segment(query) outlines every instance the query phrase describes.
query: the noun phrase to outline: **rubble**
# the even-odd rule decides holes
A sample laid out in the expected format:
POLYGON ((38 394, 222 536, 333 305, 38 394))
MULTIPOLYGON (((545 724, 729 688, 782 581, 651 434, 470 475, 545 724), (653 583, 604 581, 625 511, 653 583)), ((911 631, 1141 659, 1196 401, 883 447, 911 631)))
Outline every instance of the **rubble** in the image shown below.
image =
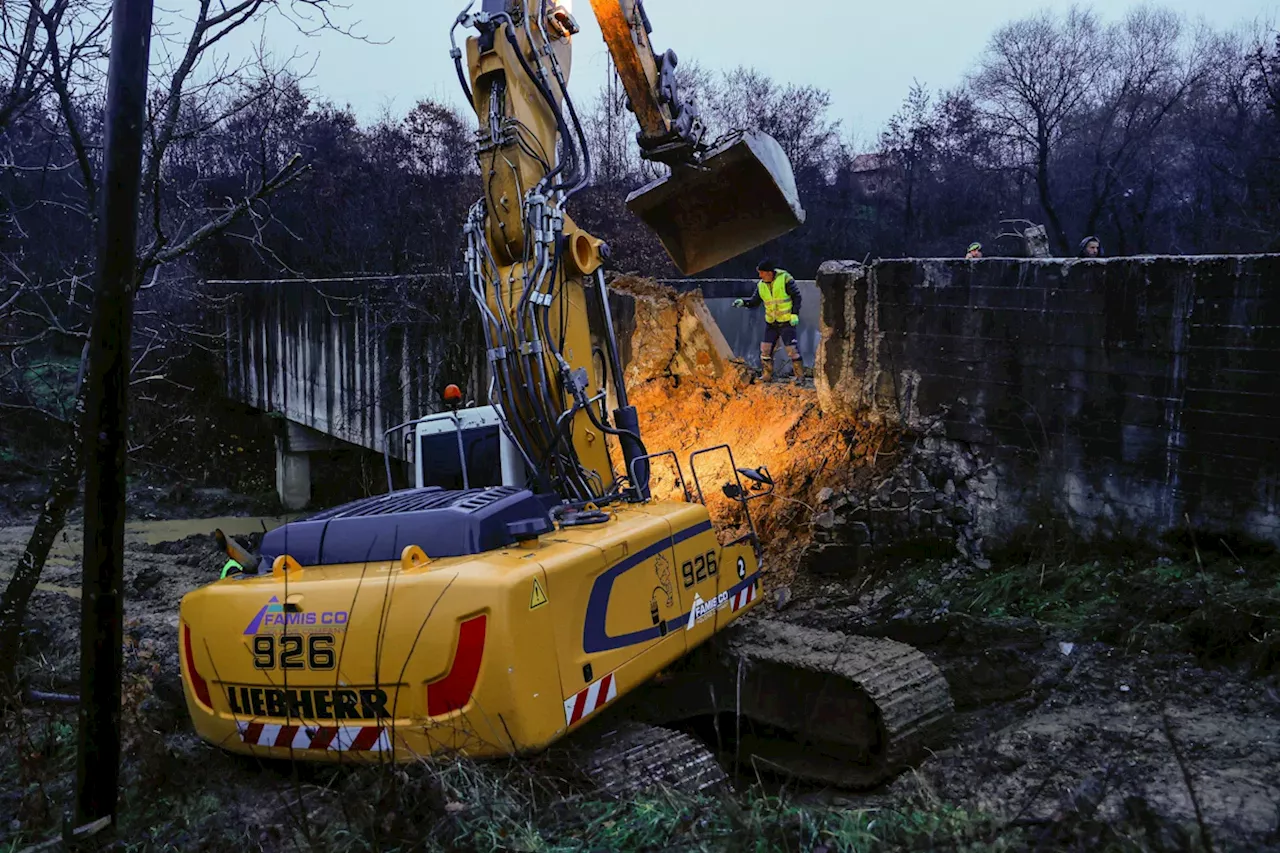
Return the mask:
MULTIPOLYGON (((690 468, 690 455, 702 449, 730 445, 735 467, 767 468, 777 485, 773 495, 750 502, 750 512, 762 539, 775 583, 787 583, 817 531, 833 532, 849 502, 842 497, 851 484, 851 473, 870 467, 893 438, 885 427, 823 412, 814 390, 781 382, 760 384, 743 361, 736 359, 698 291, 679 294, 650 280, 624 277, 611 282, 613 292, 634 298, 634 326, 629 339, 631 357, 625 370, 631 402, 639 410, 642 435, 651 454, 674 450, 694 497, 700 482, 713 520, 725 526, 725 537, 736 537, 747 529, 738 504, 724 496, 720 487, 736 478, 724 452, 699 457, 697 475, 690 468)), ((658 496, 678 494, 670 457, 653 462, 653 491, 658 496)))
POLYGON ((992 463, 960 443, 944 439, 940 423, 929 428, 925 435, 905 446, 905 455, 868 488, 861 483, 827 496, 820 502, 829 509, 815 517, 814 543, 801 562, 807 570, 829 574, 849 573, 867 565, 877 553, 912 546, 929 549, 941 558, 958 557, 979 568, 990 565, 984 555, 983 527, 1000 511, 997 477, 992 463))

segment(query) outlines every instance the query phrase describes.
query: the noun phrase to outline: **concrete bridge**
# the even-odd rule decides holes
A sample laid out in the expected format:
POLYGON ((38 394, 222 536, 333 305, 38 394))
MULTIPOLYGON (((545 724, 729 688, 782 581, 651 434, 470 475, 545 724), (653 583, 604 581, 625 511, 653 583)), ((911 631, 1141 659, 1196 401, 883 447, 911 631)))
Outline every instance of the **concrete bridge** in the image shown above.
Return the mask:
MULTIPOLYGON (((225 313, 227 396, 277 419, 277 491, 286 509, 301 509, 311 500, 311 454, 343 447, 359 447, 382 454, 387 430, 432 412, 444 386, 455 382, 473 396, 485 385, 480 372, 484 345, 464 286, 447 276, 407 276, 279 281, 210 281, 209 286, 227 298, 225 313)), ((411 445, 392 439, 389 450, 394 460, 411 461, 411 445)))
MULTIPOLYGON (((482 335, 463 281, 444 274, 299 280, 208 281, 209 286, 229 298, 225 315, 227 396, 278 419, 277 444, 277 492, 286 509, 302 509, 311 499, 312 454, 344 447, 359 447, 382 454, 387 430, 436 411, 442 388, 451 382, 467 389, 468 399, 483 399, 488 384, 482 335)), ((761 313, 732 308, 732 300, 752 293, 753 280, 664 281, 678 289, 702 288, 712 312, 737 355, 758 366, 761 313)), ((818 343, 819 296, 815 281, 799 282, 803 292, 800 341, 806 364, 813 365, 818 343)), ((392 438, 388 452, 395 461, 412 462, 413 445, 392 438)))

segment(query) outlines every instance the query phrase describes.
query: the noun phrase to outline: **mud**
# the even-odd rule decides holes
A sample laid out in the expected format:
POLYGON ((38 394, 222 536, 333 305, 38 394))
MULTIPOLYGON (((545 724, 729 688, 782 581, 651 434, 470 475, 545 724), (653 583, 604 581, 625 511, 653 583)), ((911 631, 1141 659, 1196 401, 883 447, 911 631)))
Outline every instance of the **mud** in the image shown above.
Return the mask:
MULTIPOLYGON (((748 509, 765 545, 770 587, 789 582, 814 534, 813 520, 825 492, 847 489, 874 466, 879 453, 897 439, 885 426, 823 414, 811 379, 802 386, 794 386, 786 358, 780 359, 774 381, 765 384, 740 360, 734 358, 699 292, 681 294, 650 280, 625 276, 612 282, 610 287, 637 300, 627 380, 632 405, 639 409, 642 434, 650 453, 674 452, 695 500, 700 486, 714 521, 724 527, 724 536, 740 536, 747 528, 740 504, 722 494, 725 483, 738 483, 733 468, 766 468, 776 485, 771 495, 752 490, 750 480, 741 481, 752 497, 748 509), (695 472, 690 465, 692 453, 725 445, 731 449, 733 465, 723 448, 698 457, 695 472)), ((674 466, 669 457, 653 461, 653 489, 656 497, 678 495, 674 466)))
MULTIPOLYGON (((247 544, 256 544, 263 532, 286 522, 282 517, 229 517, 225 518, 137 521, 126 524, 125 593, 126 631, 131 647, 146 651, 160 663, 164 682, 181 703, 178 675, 177 628, 178 604, 184 594, 218 578, 226 559, 218 553, 213 531, 219 529, 247 544)), ((32 655, 26 663, 30 688, 38 690, 77 692, 79 651, 78 628, 83 540, 81 527, 70 524, 57 538, 29 609, 24 644, 32 655)), ((30 525, 0 526, 0 584, 5 584, 24 549, 31 531, 30 525)))
MULTIPOLYGON (((1280 850, 1280 680, 1251 677, 1246 669, 1203 668, 1189 655, 1126 651, 1030 620, 977 618, 959 614, 922 612, 907 606, 888 618, 876 614, 877 591, 802 578, 791 607, 764 617, 803 626, 888 637, 917 647, 941 669, 957 706, 950 732, 915 770, 872 793, 810 792, 808 797, 860 809, 885 804, 904 809, 939 803, 997 815, 1005 827, 1022 827, 1050 849, 1098 849, 1120 838, 1137 850, 1206 849, 1206 837, 1215 850, 1280 850)), ((217 526, 249 543, 282 519, 251 518, 129 524, 126 568, 127 666, 152 666, 144 708, 150 726, 165 736, 167 754, 207 763, 216 753, 192 737, 178 678, 176 619, 180 596, 217 576, 223 564, 210 533, 217 526)), ((31 688, 75 693, 77 687, 79 532, 70 528, 59 540, 28 619, 26 674, 31 688)), ((10 566, 23 546, 29 527, 0 527, 0 565, 10 566)))
POLYGON ((1031 620, 976 618, 959 614, 906 612, 886 621, 868 619, 866 601, 875 601, 875 594, 833 584, 802 584, 793 608, 771 617, 802 625, 888 637, 918 647, 945 673, 957 708, 952 733, 928 760, 877 796, 891 803, 943 802, 996 815, 1006 826, 1026 828, 1044 844, 1087 850, 1122 840, 1142 849, 1280 850, 1280 678, 1253 678, 1248 668, 1202 668, 1192 655, 1148 651, 1130 652, 1031 620))

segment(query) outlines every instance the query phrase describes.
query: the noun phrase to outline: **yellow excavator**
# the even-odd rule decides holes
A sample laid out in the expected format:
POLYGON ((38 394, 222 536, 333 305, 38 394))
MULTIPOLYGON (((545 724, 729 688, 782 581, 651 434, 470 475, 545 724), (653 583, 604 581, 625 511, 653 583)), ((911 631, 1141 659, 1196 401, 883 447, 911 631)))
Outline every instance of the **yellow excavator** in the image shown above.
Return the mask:
MULTIPOLYGON (((413 761, 422 756, 515 757, 559 748, 604 790, 622 795, 653 776, 691 791, 723 783, 724 773, 707 747, 690 735, 697 722, 733 714, 736 750, 790 775, 848 786, 876 785, 915 759, 946 725, 953 709, 944 677, 920 652, 896 642, 824 632, 746 616, 764 600, 762 551, 749 506, 775 489, 767 470, 739 467, 727 445, 699 451, 688 458, 692 486, 676 453, 647 449, 626 392, 603 270, 608 246, 573 223, 567 206, 592 175, 586 135, 568 90, 573 38, 580 30, 568 2, 486 0, 458 16, 450 35, 459 81, 479 120, 475 153, 484 193, 465 221, 467 279, 485 328, 491 404, 416 421, 416 485, 326 511, 270 531, 253 556, 222 536, 218 543, 235 558, 222 578, 183 597, 178 625, 182 679, 189 710, 199 736, 234 753, 318 761, 413 761), (721 490, 741 517, 734 533, 717 529, 705 504, 709 466, 728 473, 721 490), (673 497, 654 497, 650 474, 654 464, 670 464, 677 486, 673 497), (459 48, 457 28, 474 31, 459 48)), ((627 204, 660 238, 678 269, 692 275, 788 232, 804 220, 788 158, 775 140, 756 129, 709 142, 696 110, 680 92, 676 55, 655 53, 641 0, 592 0, 591 4, 638 123, 640 153, 668 173, 629 197, 627 204)))

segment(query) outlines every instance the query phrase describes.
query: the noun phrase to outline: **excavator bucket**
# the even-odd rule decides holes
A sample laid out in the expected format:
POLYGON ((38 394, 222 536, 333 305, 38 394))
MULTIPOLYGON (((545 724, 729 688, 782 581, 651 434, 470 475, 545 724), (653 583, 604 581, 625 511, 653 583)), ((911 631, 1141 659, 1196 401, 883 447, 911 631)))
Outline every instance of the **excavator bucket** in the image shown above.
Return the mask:
POLYGON ((763 132, 751 131, 712 150, 697 166, 676 166, 670 175, 633 192, 627 199, 627 207, 658 235, 666 250, 683 275, 695 275, 791 231, 805 221, 790 161, 777 141, 763 132))

